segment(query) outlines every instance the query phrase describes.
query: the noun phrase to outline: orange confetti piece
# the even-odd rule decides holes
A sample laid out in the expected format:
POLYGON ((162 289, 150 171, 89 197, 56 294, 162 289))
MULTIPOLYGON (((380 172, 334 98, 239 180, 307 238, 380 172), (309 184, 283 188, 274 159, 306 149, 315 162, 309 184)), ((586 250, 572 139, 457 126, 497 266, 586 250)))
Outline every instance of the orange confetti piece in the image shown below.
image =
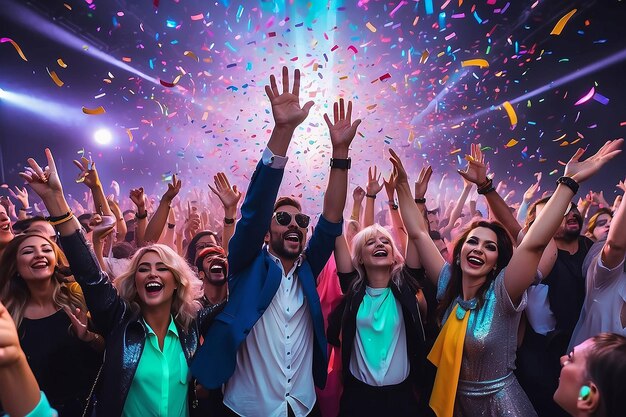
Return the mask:
POLYGON ((18 53, 18 54, 24 61, 28 61, 19 45, 16 42, 9 38, 0 38, 0 43, 9 42, 11 43, 18 53))
POLYGON ((514 109, 510 103, 509 101, 505 101, 502 105, 507 113, 508 116, 510 120, 511 128, 514 129, 517 124, 518 119, 514 109))
POLYGON ((425 50, 422 54, 420 58, 419 64, 420 63, 421 64, 427 63, 426 62, 428 59, 430 54, 428 50, 425 50))
POLYGON ((369 21, 368 23, 367 21, 366 26, 371 32, 375 33, 377 31, 376 27, 374 27, 369 21))
POLYGON ((518 144, 519 142, 515 139, 510 139, 507 143, 506 145, 505 143, 505 148, 510 148, 518 144))
POLYGON ((450 155, 453 155, 461 152, 461 150, 462 149, 458 148, 450 152, 450 155))
POLYGON ((562 147, 570 145, 570 144, 567 140, 562 142, 561 141, 560 147, 562 147))
POLYGON ((374 104, 370 105, 366 107, 368 111, 369 110, 372 110, 377 107, 377 104, 374 104))
POLYGON ((553 35, 560 35, 565 26, 573 15, 576 13, 577 9, 574 9, 568 13, 560 19, 552 30, 550 34, 553 35))
POLYGON ((122 57, 122 61, 125 62, 132 62, 132 58, 128 57, 122 57))
POLYGON ((132 133, 130 129, 126 129, 127 134, 129 137, 129 141, 131 142, 133 141, 133 137, 132 133))
POLYGON ((201 20, 205 17, 204 16, 201 12, 200 14, 194 15, 191 16, 191 20, 198 21, 196 20, 201 20))
POLYGON ((195 60, 197 61, 195 62, 199 62, 199 58, 194 52, 190 51, 185 51, 183 55, 187 57, 189 57, 195 60))
POLYGON ((103 114, 106 112, 103 106, 99 106, 99 107, 93 109, 87 108, 83 106, 82 109, 83 113, 84 113, 88 115, 96 115, 103 114))
POLYGON ((47 72, 54 82, 58 87, 62 87, 64 84, 64 82, 60 80, 55 71, 51 71, 47 68, 46 67, 47 72))
POLYGON ((67 68, 67 64, 65 64, 63 60, 60 57, 58 60, 57 58, 57 63, 60 67, 65 68, 67 68))
POLYGON ((489 66, 489 62, 484 59, 472 59, 468 60, 462 61, 462 67, 474 66, 478 66, 480 68, 488 68, 489 66))

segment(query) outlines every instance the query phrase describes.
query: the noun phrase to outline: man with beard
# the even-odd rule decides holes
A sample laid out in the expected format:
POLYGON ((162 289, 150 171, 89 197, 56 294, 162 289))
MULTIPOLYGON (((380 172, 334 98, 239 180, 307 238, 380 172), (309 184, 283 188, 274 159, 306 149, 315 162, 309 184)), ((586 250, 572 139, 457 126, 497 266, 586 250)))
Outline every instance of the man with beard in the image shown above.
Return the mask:
POLYGON ((229 244, 228 259, 229 300, 208 331, 192 365, 192 372, 204 387, 211 389, 224 385, 224 402, 223 415, 242 415, 251 417, 319 415, 314 386, 324 387, 327 374, 327 345, 319 296, 316 290, 317 278, 333 251, 335 239, 342 233, 342 218, 347 190, 348 150, 360 121, 351 122, 352 102, 348 102, 347 113, 342 99, 334 105, 334 121, 325 115, 332 145, 331 167, 321 216, 307 245, 309 217, 302 213, 298 202, 290 198, 281 198, 275 203, 287 160, 286 156, 294 131, 306 118, 313 102, 299 106, 300 71, 295 71, 292 93, 289 89, 288 68, 282 67, 282 94, 273 75, 265 89, 271 103, 275 125, 266 149, 252 177, 241 211, 241 218, 229 244))
MULTIPOLYGON (((558 252, 554 266, 549 274, 537 285, 530 288, 528 292, 529 299, 526 314, 530 323, 526 326, 522 343, 517 352, 517 365, 516 376, 532 402, 535 409, 540 417, 548 417, 569 416, 566 412, 553 401, 553 394, 557 389, 560 370, 559 358, 568 353, 567 348, 581 311, 585 296, 585 276, 582 271, 583 261, 593 243, 590 239, 580 235, 582 229, 583 219, 576 206, 572 203, 554 237, 558 252)), ((527 225, 531 224, 548 201, 548 196, 534 203, 528 211, 527 225)))
POLYGON ((212 246, 201 250, 196 261, 196 266, 198 270, 199 276, 203 283, 204 300, 203 301, 205 305, 215 308, 226 302, 228 297, 228 288, 227 281, 228 263, 224 249, 219 246, 212 246))

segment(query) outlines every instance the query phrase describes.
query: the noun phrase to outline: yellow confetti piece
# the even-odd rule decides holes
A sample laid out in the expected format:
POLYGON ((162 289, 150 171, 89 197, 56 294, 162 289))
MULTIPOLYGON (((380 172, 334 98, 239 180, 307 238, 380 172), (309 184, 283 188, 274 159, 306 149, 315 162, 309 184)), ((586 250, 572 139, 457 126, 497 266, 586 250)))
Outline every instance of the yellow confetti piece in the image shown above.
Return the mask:
POLYGON ((420 58, 419 64, 420 63, 421 64, 427 63, 426 62, 428 59, 430 54, 428 50, 425 50, 422 54, 420 58))
POLYGON ((505 143, 505 148, 510 148, 514 146, 519 143, 516 139, 510 139, 507 143, 506 145, 505 143))
POLYGON ((348 76, 343 76, 339 77, 339 80, 343 80, 348 79, 348 76))
POLYGON ((104 82, 110 84, 113 82, 109 79, 103 79, 104 82))
POLYGON ((518 119, 514 109, 510 103, 509 101, 505 101, 502 105, 507 113, 508 116, 510 120, 511 128, 514 129, 517 124, 518 119))
POLYGON ((208 118, 209 114, 208 112, 204 112, 201 119, 202 121, 206 121, 208 118))
POLYGON ((375 33, 377 31, 376 27, 374 27, 369 21, 368 23, 367 21, 366 26, 371 32, 375 33))
POLYGON ((469 60, 461 61, 462 67, 474 66, 478 66, 480 68, 488 68, 489 66, 489 62, 484 59, 471 59, 469 60))
POLYGON ((57 63, 60 67, 65 68, 67 68, 67 64, 65 64, 63 60, 60 57, 58 60, 57 58, 57 63))
POLYGON ((129 141, 131 142, 133 141, 133 137, 132 133, 130 129, 126 129, 127 134, 129 137, 129 141))
POLYGON ((415 138, 415 134, 413 130, 410 130, 409 133, 408 139, 408 143, 412 143, 413 142, 415 138))
POLYGON ((557 142, 564 139, 566 136, 566 134, 563 134, 563 135, 553 140, 553 142, 557 142))
POLYGON ((573 15, 576 13, 577 9, 574 9, 568 13, 560 19, 552 30, 550 34, 553 35, 560 35, 565 26, 573 15))
POLYGON ((47 72, 54 82, 58 87, 62 87, 64 84, 64 82, 60 80, 55 71, 51 71, 47 68, 46 67, 47 72))
POLYGON ((195 60, 197 61, 195 62, 199 62, 199 58, 194 52, 190 51, 184 51, 183 55, 187 57, 189 57, 195 60))
POLYGON ((83 113, 87 114, 88 115, 96 115, 103 114, 106 112, 104 108, 105 107, 100 106, 96 108, 93 109, 87 108, 83 106, 82 109, 83 113))
POLYGON ((450 155, 453 155, 461 152, 461 150, 462 149, 458 148, 450 152, 450 155))
POLYGON ((9 42, 11 43, 18 53, 18 54, 24 61, 28 61, 19 45, 16 42, 9 38, 1 38, 0 41, 0 43, 9 42))

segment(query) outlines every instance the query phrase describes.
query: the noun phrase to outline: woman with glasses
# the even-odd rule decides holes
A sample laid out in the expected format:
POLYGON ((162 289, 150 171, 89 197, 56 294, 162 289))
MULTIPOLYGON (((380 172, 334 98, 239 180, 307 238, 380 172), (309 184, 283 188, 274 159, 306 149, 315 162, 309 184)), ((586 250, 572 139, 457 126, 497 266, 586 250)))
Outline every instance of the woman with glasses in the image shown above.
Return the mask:
POLYGON ((101 362, 104 342, 88 322, 86 304, 79 286, 66 278, 71 274, 66 257, 47 231, 44 235, 37 230, 16 236, 8 245, 0 260, 0 299, 6 306, 17 326, 21 345, 26 354, 30 366, 53 407, 59 411, 60 416, 81 416, 89 390, 92 385, 101 362))

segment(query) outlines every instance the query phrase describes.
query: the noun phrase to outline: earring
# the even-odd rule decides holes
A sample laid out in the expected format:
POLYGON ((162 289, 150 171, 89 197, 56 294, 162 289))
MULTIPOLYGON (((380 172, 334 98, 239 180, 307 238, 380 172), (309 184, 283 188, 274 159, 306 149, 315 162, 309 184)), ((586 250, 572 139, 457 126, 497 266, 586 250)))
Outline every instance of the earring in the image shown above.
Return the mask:
POLYGON ((455 263, 457 264, 455 265, 460 265, 461 261, 460 263, 460 257, 457 257, 455 263))
POLYGON ((580 390, 579 393, 578 401, 586 401, 589 397, 591 393, 591 390, 589 386, 585 385, 583 385, 580 390))

